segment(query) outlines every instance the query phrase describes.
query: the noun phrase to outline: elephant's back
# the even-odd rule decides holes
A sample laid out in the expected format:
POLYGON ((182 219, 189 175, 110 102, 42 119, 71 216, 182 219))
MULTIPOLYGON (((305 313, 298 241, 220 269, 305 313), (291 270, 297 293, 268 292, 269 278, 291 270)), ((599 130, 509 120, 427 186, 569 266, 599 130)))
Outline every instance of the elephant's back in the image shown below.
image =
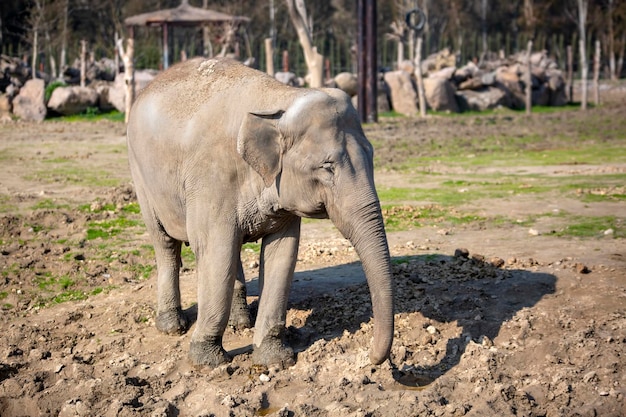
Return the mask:
POLYGON ((141 93, 137 99, 136 106, 143 106, 142 102, 149 101, 152 107, 156 105, 164 117, 170 116, 176 118, 189 118, 203 106, 214 101, 216 105, 222 106, 226 100, 236 100, 240 102, 253 99, 254 96, 261 95, 263 91, 277 91, 285 89, 285 85, 264 73, 250 68, 234 60, 227 58, 195 58, 175 65, 157 76, 141 93))

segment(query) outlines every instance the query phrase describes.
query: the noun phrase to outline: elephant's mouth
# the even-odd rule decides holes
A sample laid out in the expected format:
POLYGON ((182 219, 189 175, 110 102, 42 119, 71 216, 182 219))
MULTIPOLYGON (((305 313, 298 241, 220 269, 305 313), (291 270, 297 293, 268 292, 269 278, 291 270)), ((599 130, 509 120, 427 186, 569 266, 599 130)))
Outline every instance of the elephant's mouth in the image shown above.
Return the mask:
POLYGON ((306 218, 321 219, 328 219, 329 217, 324 203, 320 201, 312 210, 302 211, 294 211, 298 216, 306 218))

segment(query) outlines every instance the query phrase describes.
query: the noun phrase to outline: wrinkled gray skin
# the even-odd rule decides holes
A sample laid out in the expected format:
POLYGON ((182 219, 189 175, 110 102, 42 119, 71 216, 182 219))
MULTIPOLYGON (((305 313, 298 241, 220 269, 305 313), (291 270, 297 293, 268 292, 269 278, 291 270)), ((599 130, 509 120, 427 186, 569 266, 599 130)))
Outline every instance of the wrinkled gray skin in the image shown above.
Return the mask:
POLYGON ((145 222, 155 247, 158 275, 157 329, 166 333, 183 333, 189 324, 182 313, 179 286, 182 243, 189 243, 196 257, 198 278, 198 316, 189 355, 194 364, 217 366, 231 359, 222 347, 222 336, 228 324, 232 306, 231 325, 249 325, 240 255, 241 244, 262 239, 259 280, 261 292, 253 342, 255 363, 287 366, 293 362, 293 350, 283 344, 287 302, 297 257, 301 218, 330 218, 343 235, 351 241, 361 259, 371 293, 374 317, 374 342, 369 356, 373 364, 380 364, 388 357, 393 337, 393 295, 389 252, 378 198, 374 187, 372 146, 366 139, 349 97, 337 89, 299 89, 286 86, 264 74, 227 59, 196 59, 182 63, 159 75, 139 96, 130 113, 128 140, 130 167, 145 222))

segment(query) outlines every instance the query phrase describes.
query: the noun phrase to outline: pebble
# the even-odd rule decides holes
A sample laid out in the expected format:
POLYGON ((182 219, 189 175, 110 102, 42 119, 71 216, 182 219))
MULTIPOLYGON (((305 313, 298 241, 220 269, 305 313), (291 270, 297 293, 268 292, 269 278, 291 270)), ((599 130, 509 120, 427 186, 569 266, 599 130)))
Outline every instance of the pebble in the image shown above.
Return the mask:
POLYGON ((537 230, 532 228, 530 230, 529 228, 528 234, 532 236, 539 236, 540 234, 541 233, 537 230))
POLYGON ((438 333, 438 329, 432 325, 429 325, 426 329, 429 334, 433 335, 437 333, 438 333))
POLYGON ((270 381, 271 380, 270 376, 264 373, 263 373, 259 376, 259 380, 264 383, 266 383, 270 381))

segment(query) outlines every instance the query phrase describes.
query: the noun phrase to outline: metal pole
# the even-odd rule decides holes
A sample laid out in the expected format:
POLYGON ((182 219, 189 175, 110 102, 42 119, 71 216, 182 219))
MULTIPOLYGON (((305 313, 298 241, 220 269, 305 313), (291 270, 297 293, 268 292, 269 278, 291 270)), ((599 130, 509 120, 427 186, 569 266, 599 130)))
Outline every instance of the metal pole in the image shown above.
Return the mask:
POLYGON ((168 68, 169 64, 168 40, 168 27, 167 23, 162 24, 163 46, 163 68, 164 70, 168 68))
POLYGON ((366 58, 367 70, 366 79, 367 99, 366 108, 367 123, 375 123, 378 121, 377 106, 377 77, 378 73, 377 60, 377 30, 376 21, 377 9, 376 0, 367 0, 366 9, 366 58))
POLYGON ((366 39, 365 26, 366 22, 365 13, 365 0, 357 0, 357 74, 359 87, 358 90, 358 102, 357 106, 358 113, 362 122, 367 121, 367 102, 366 98, 367 94, 366 81, 367 72, 366 45, 366 39))

